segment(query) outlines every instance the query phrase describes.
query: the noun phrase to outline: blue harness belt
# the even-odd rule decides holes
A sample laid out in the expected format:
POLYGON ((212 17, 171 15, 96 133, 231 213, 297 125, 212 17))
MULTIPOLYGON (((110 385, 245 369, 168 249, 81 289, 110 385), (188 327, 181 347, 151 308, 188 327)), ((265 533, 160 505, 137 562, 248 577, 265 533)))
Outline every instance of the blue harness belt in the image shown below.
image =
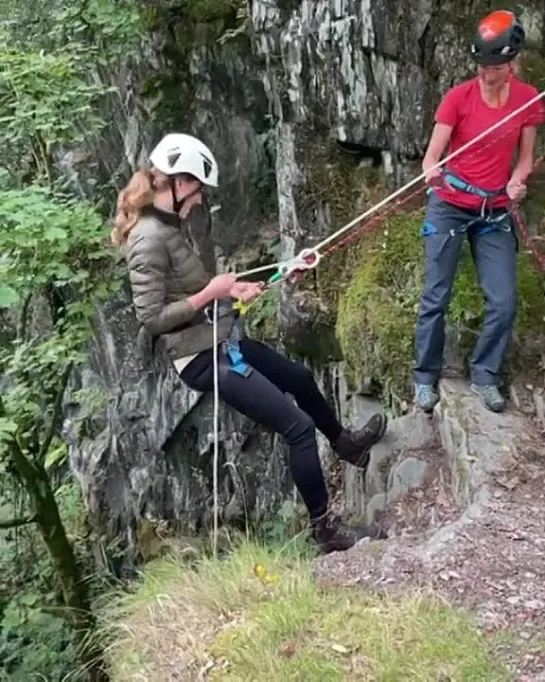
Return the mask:
MULTIPOLYGON (((469 183, 446 169, 445 169, 442 176, 451 186, 464 192, 478 196, 483 199, 481 206, 481 213, 479 217, 469 223, 466 228, 476 223, 486 223, 487 225, 479 229, 479 234, 482 235, 495 230, 498 228, 498 224, 505 220, 506 217, 510 215, 510 211, 507 210, 494 217, 487 208, 489 200, 505 194, 507 189, 503 188, 498 190, 485 190, 469 183)), ((433 191, 430 187, 429 191, 433 191)))

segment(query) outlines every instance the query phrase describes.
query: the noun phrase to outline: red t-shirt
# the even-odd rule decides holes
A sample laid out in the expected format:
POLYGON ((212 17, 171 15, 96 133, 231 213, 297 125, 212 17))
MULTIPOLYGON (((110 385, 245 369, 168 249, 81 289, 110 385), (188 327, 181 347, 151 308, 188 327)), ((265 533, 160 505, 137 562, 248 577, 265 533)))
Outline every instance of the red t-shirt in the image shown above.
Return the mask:
MULTIPOLYGON (((517 148, 521 131, 524 126, 537 126, 544 122, 544 111, 543 100, 538 100, 533 104, 460 154, 447 164, 447 169, 470 184, 485 190, 497 190, 506 187, 511 175, 513 156, 517 148)), ((534 87, 512 77, 510 81, 509 95, 506 104, 500 108, 489 107, 482 99, 478 78, 474 78, 452 88, 446 93, 435 114, 435 122, 453 126, 448 154, 452 153, 515 110, 535 97, 539 93, 534 87)), ((478 208, 482 203, 481 197, 458 190, 436 189, 437 195, 444 200, 461 207, 478 208)), ((500 197, 494 200, 493 205, 500 207, 508 204, 508 197, 500 197)))

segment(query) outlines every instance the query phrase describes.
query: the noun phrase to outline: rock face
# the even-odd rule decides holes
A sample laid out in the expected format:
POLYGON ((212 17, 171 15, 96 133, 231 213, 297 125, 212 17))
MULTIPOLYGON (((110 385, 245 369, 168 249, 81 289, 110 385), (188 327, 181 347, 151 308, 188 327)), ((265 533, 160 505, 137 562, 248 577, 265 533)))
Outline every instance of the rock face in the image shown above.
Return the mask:
MULTIPOLYGON (((382 511, 384 499, 390 500, 388 512, 382 517, 390 532, 388 541, 370 544, 364 540, 348 551, 319 558, 316 563, 316 575, 329 584, 349 584, 371 589, 416 590, 421 594, 430 590, 472 613, 480 626, 493 640, 500 641, 502 634, 508 634, 510 643, 495 650, 510 672, 509 679, 532 680, 544 679, 545 659, 538 645, 545 623, 543 575, 545 570, 545 546, 542 529, 545 522, 545 443, 536 429, 536 421, 514 410, 498 415, 488 412, 470 392, 466 382, 450 379, 443 382, 440 402, 432 418, 418 429, 422 439, 418 447, 408 450, 406 441, 391 440, 388 479, 385 490, 372 496, 366 510, 371 514, 382 511), (424 439, 431 432, 440 440, 441 448, 433 447, 433 460, 426 454, 424 439)), ((411 413, 406 418, 416 424, 420 417, 411 413)), ((366 486, 373 485, 369 475, 366 486)), ((394 435, 399 420, 395 420, 394 435)))
MULTIPOLYGON (((98 526, 108 539, 114 537, 133 546, 136 540, 138 521, 144 519, 154 522, 165 519, 176 522, 182 530, 195 531, 210 523, 212 516, 212 464, 213 438, 211 398, 187 389, 180 381, 160 344, 153 350, 148 335, 138 328, 125 291, 124 296, 102 311, 96 334, 92 361, 71 388, 71 395, 65 406, 64 436, 70 446, 71 464, 82 485, 87 503, 98 526)), ((224 521, 259 520, 280 504, 292 488, 283 461, 283 450, 274 437, 238 413, 222 406, 220 417, 221 456, 219 465, 222 517, 224 521)))
MULTIPOLYGON (((365 179, 380 177, 392 187, 413 175, 427 142, 434 108, 443 90, 469 73, 465 38, 489 3, 385 0, 253 0, 249 4, 250 35, 220 44, 206 27, 194 33, 183 51, 175 42, 182 25, 174 13, 166 14, 151 30, 145 66, 131 76, 123 117, 109 143, 116 152, 107 164, 124 176, 142 160, 164 128, 181 128, 202 137, 218 157, 221 170, 221 195, 211 196, 211 204, 222 205, 210 218, 199 214, 188 226, 188 236, 209 265, 244 264, 294 255, 302 246, 311 245, 351 218, 371 199, 365 179), (263 224, 277 202, 278 222, 266 231, 263 224)), ((209 398, 196 395, 182 386, 159 347, 153 355, 144 336, 139 334, 127 291, 99 312, 92 361, 72 389, 96 389, 108 399, 99 406, 72 393, 66 408, 65 434, 70 444, 71 465, 83 486, 91 513, 105 534, 134 547, 137 524, 143 518, 180 520, 194 529, 211 519, 211 415, 209 398)), ((222 409, 223 446, 220 467, 220 501, 223 519, 269 515, 293 489, 283 462, 283 448, 276 438, 229 410, 222 409)), ((427 469, 414 453, 436 447, 436 433, 422 416, 409 415, 395 422, 387 442, 375 450, 366 482, 347 471, 346 488, 348 509, 359 513, 376 513, 394 498, 422 481, 427 469)), ((353 422, 362 421, 369 406, 358 399, 349 404, 337 388, 338 354, 333 334, 335 313, 330 301, 305 296, 306 283, 297 294, 287 286, 281 293, 278 339, 314 364, 327 394, 353 422)), ((528 0, 528 19, 539 35, 542 17, 528 0)), ((455 438, 454 421, 442 437, 455 438)), ((460 482, 462 496, 471 494, 460 482)), ((330 454, 321 442, 325 461, 330 454)), ((450 423, 447 406, 443 422, 450 423)))

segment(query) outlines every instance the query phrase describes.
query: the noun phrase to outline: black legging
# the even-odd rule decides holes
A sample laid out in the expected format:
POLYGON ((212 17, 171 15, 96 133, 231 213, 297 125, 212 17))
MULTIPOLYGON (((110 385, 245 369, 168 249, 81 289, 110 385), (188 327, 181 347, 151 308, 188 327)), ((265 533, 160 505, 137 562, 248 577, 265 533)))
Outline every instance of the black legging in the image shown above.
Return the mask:
MULTIPOLYGON (((311 371, 302 364, 290 360, 264 344, 250 339, 243 339, 239 345, 245 361, 254 369, 249 377, 244 377, 230 370, 227 360, 220 347, 218 354, 220 360, 219 373, 219 394, 224 402, 255 421, 272 429, 286 438, 290 448, 290 470, 294 481, 312 517, 317 517, 327 510, 328 496, 318 452, 315 426, 333 443, 340 435, 342 428, 333 411, 319 390, 311 371), (285 393, 289 393, 295 398, 297 405, 288 397, 285 393)), ((212 349, 201 353, 181 372, 181 378, 189 387, 202 392, 213 392, 213 356, 212 349)))

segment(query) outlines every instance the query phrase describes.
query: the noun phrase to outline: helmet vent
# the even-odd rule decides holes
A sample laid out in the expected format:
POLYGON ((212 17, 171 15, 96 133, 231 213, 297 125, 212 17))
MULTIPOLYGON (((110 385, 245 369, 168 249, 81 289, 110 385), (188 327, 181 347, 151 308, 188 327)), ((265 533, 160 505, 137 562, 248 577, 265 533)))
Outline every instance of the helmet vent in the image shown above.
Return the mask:
POLYGON ((181 152, 177 151, 176 152, 168 154, 167 159, 170 167, 172 168, 176 164, 179 159, 181 155, 181 152))
POLYGON ((203 164, 204 176, 207 178, 210 174, 212 170, 213 166, 213 165, 210 159, 203 154, 201 152, 201 155, 203 159, 203 164))

